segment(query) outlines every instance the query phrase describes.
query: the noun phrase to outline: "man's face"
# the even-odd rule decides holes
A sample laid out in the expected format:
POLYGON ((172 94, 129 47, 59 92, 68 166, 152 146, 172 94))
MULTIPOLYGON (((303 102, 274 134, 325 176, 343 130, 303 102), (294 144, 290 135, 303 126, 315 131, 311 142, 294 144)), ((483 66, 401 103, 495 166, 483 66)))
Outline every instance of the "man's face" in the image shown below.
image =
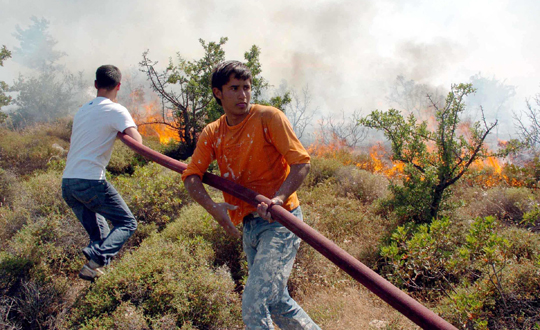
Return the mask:
POLYGON ((232 74, 227 84, 223 85, 221 91, 217 88, 213 88, 213 91, 217 98, 221 100, 222 106, 227 115, 240 116, 248 113, 251 96, 251 84, 250 80, 245 80, 234 78, 232 74))

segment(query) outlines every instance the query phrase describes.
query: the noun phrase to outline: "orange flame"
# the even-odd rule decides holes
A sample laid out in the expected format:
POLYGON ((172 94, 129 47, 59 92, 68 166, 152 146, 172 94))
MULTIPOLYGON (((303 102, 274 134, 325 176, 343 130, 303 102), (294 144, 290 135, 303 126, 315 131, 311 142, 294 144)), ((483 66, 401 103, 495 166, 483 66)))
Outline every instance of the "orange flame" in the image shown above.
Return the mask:
POLYGON ((134 113, 133 117, 138 126, 138 129, 141 135, 148 137, 157 136, 162 144, 166 144, 172 141, 180 141, 177 131, 170 127, 164 124, 156 123, 163 120, 159 110, 159 101, 155 98, 152 102, 142 105, 142 109, 134 113))
MULTIPOLYGON (((317 157, 336 159, 344 165, 354 165, 359 168, 374 173, 378 173, 390 178, 403 178, 405 165, 403 162, 398 162, 392 161, 389 153, 381 143, 376 144, 371 147, 369 151, 369 156, 355 152, 352 148, 347 147, 345 143, 334 136, 330 141, 325 141, 319 136, 315 143, 308 147, 309 153, 317 157)), ((525 179, 518 176, 510 177, 504 172, 507 165, 504 160, 496 157, 489 157, 484 159, 477 159, 471 166, 468 172, 469 175, 463 179, 470 184, 479 185, 487 188, 502 185, 517 187, 526 185, 525 179)), ((434 152, 437 147, 433 144, 426 146, 430 152, 434 152)))

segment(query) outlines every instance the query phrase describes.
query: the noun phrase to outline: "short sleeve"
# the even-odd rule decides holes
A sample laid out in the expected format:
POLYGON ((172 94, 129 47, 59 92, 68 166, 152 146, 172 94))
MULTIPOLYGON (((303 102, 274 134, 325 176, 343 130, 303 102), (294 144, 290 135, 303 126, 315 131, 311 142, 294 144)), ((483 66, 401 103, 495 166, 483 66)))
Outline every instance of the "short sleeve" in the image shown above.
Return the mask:
POLYGON ((267 123, 267 132, 271 142, 275 147, 279 153, 283 155, 289 165, 309 163, 311 158, 297 137, 293 130, 289 121, 283 112, 277 109, 274 112, 267 123))
POLYGON ((130 127, 137 127, 137 126, 129 112, 126 108, 119 104, 114 104, 113 110, 110 113, 109 123, 114 130, 121 132, 130 127))
POLYGON ((213 148, 213 141, 211 132, 208 126, 203 129, 203 130, 199 137, 195 150, 192 156, 191 160, 186 169, 182 174, 182 180, 184 181, 188 176, 193 175, 198 175, 202 180, 202 177, 208 168, 211 161, 215 158, 215 154, 213 148))

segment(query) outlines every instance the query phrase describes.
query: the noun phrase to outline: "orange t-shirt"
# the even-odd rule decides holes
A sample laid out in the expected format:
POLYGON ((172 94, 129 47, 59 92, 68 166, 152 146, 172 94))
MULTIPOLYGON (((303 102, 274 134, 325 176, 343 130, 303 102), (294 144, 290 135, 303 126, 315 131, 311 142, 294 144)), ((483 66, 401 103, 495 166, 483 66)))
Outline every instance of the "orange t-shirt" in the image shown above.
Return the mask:
MULTIPOLYGON (((285 180, 291 170, 289 165, 310 163, 310 156, 296 136, 285 114, 277 108, 253 104, 247 117, 240 123, 234 126, 228 126, 225 114, 204 128, 199 138, 191 161, 182 175, 183 180, 192 175, 197 175, 202 178, 212 160, 217 160, 222 177, 255 191, 271 199, 285 180)), ((235 225, 239 224, 245 216, 252 212, 256 211, 256 208, 243 201, 228 194, 224 193, 224 198, 227 203, 238 206, 237 210, 229 210, 230 218, 235 225)), ((299 206, 299 201, 295 191, 284 203, 283 207, 289 211, 299 206)))

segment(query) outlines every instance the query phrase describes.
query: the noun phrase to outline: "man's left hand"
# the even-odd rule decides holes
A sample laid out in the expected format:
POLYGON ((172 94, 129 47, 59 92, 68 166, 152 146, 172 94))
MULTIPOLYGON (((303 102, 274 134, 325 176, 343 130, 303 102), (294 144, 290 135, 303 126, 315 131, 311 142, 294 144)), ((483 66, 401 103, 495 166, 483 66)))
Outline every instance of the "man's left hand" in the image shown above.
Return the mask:
POLYGON ((271 223, 275 221, 274 220, 271 215, 269 211, 272 205, 283 205, 283 201, 279 198, 272 198, 270 204, 264 203, 266 202, 261 202, 257 207, 257 211, 260 217, 261 217, 271 223))

